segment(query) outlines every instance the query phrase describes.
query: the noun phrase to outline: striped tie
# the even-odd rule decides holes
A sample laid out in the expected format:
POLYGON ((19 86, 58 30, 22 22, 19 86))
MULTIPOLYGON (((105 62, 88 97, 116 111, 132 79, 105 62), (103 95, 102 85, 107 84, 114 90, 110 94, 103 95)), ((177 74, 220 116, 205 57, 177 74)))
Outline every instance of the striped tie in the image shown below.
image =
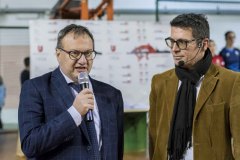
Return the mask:
POLYGON ((92 154, 93 156, 93 160, 101 160, 101 155, 99 149, 99 145, 98 143, 97 136, 95 128, 94 120, 92 121, 86 121, 86 125, 90 140, 92 148, 91 149, 92 154))
POLYGON ((78 94, 81 90, 81 88, 80 84, 75 83, 71 82, 73 83, 69 83, 70 88, 71 87, 76 91, 77 91, 78 94))

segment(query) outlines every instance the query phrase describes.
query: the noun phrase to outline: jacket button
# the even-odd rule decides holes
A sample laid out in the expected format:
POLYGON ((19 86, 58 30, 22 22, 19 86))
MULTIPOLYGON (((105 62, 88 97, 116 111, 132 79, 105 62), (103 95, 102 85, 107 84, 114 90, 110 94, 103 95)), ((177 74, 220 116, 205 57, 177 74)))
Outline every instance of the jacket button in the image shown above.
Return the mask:
POLYGON ((87 149, 88 151, 91 150, 91 146, 87 146, 87 149))

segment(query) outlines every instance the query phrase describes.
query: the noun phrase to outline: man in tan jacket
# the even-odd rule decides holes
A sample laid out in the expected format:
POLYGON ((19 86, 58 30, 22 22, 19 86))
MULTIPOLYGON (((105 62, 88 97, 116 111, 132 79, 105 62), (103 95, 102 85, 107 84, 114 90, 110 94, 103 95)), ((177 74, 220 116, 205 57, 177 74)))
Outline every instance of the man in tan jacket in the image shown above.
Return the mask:
POLYGON ((240 74, 212 64, 212 58, 210 50, 208 48, 209 38, 209 24, 204 15, 189 13, 191 14, 182 14, 176 17, 170 22, 171 28, 171 36, 165 39, 167 45, 171 50, 175 64, 175 68, 160 74, 155 75, 152 80, 150 99, 149 124, 149 154, 151 160, 227 160, 240 159, 240 74))

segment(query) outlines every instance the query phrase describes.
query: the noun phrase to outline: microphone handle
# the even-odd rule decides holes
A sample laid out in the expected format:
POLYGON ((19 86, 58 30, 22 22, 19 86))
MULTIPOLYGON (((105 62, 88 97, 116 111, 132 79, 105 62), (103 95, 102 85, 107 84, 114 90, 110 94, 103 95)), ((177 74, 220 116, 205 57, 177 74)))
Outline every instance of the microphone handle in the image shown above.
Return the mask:
POLYGON ((81 83, 81 87, 82 89, 89 88, 89 84, 87 83, 81 83))
MULTIPOLYGON (((91 110, 90 108, 86 114, 86 121, 87 121, 90 122, 88 121, 93 121, 93 113, 92 108, 91 110)), ((81 83, 81 85, 82 89, 89 88, 89 83, 81 83)))
POLYGON ((92 109, 89 109, 87 113, 86 114, 86 121, 88 122, 93 121, 93 113, 92 109))

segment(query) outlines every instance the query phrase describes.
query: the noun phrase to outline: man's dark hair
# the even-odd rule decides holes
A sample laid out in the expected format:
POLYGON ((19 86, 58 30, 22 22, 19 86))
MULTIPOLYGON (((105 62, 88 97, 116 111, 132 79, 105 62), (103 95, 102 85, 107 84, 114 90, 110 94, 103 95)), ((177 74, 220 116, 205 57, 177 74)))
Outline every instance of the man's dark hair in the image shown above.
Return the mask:
POLYGON ((93 51, 94 49, 94 39, 92 34, 86 27, 79 25, 73 24, 71 24, 67 26, 61 30, 60 31, 58 34, 57 40, 57 44, 56 49, 58 48, 62 48, 63 47, 61 41, 62 43, 62 39, 69 33, 72 32, 75 36, 79 36, 87 34, 91 39, 93 43, 93 51))
POLYGON ((192 30, 192 34, 194 38, 198 40, 198 43, 202 41, 201 40, 205 38, 209 38, 210 36, 209 24, 205 15, 201 14, 190 13, 186 14, 183 14, 179 15, 173 19, 170 23, 170 24, 172 27, 187 28, 191 28, 192 30))
POLYGON ((236 34, 232 31, 227 31, 225 34, 225 39, 227 39, 227 36, 232 33, 236 34))
POLYGON ((29 57, 25 57, 24 59, 24 63, 25 67, 29 67, 30 63, 30 58, 29 57))

